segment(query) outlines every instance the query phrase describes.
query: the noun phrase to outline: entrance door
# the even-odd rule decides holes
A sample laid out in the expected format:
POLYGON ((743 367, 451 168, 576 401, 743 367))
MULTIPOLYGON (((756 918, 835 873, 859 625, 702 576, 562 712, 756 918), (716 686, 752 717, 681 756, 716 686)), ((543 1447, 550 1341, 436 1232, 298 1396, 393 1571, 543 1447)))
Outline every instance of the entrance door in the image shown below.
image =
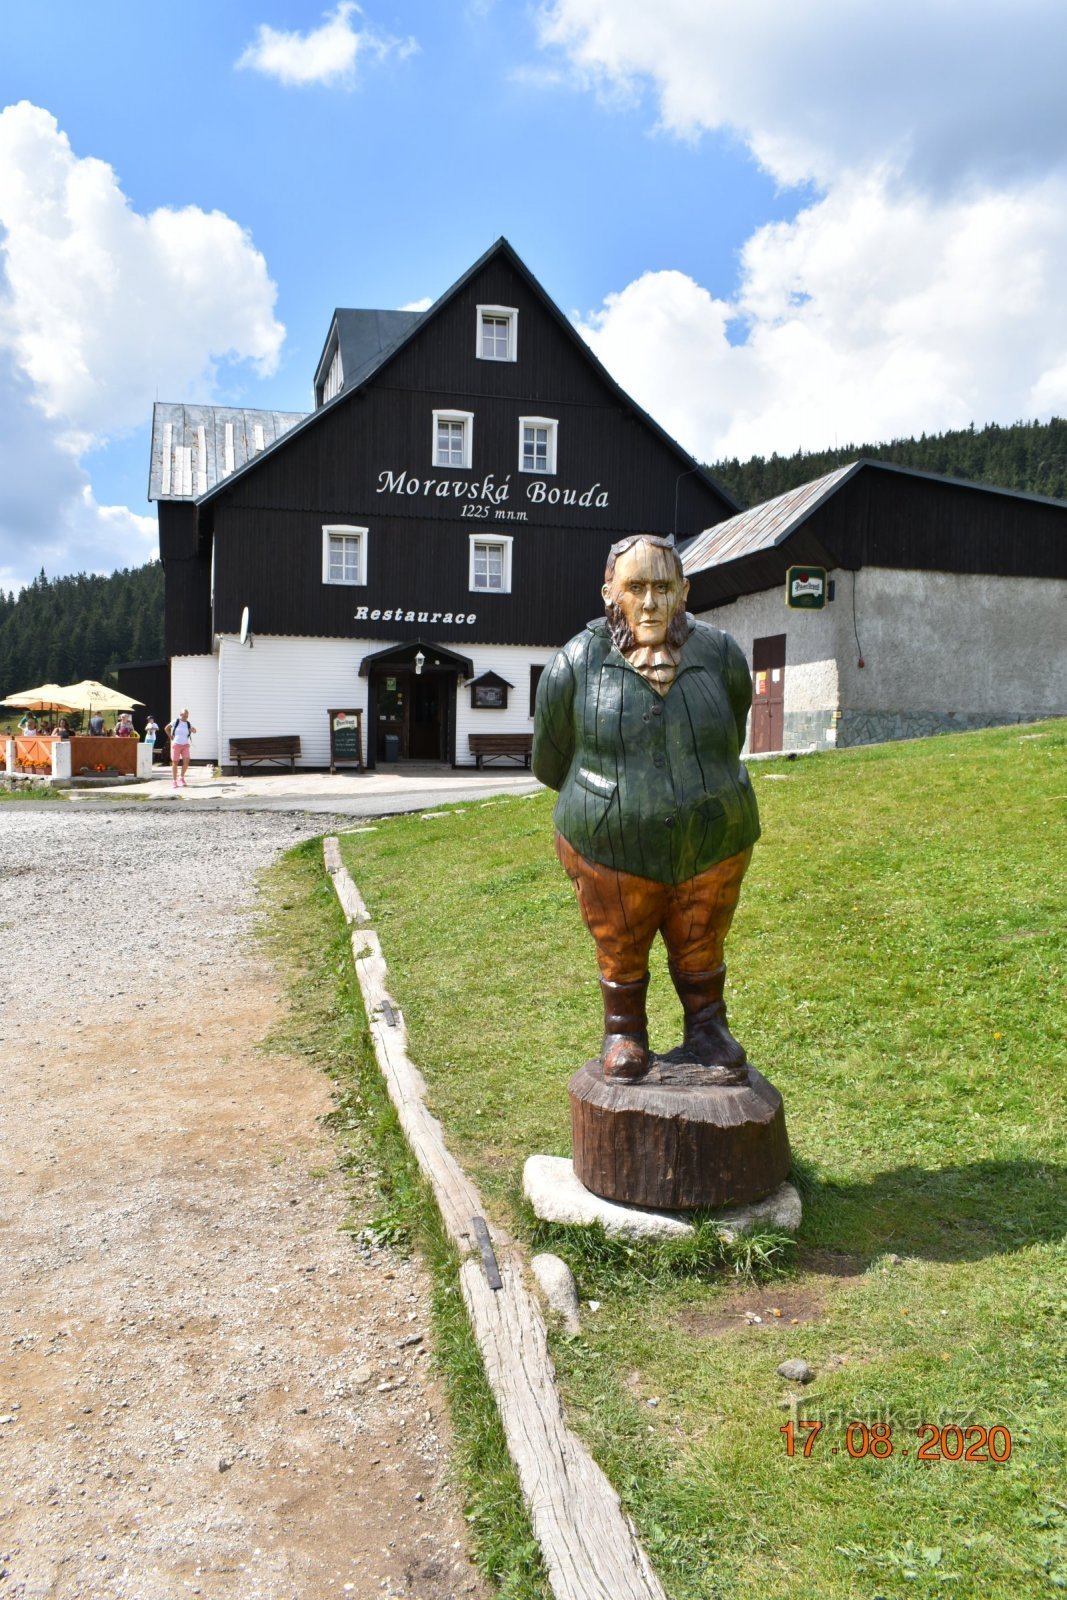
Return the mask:
POLYGON ((377 681, 377 705, 376 756, 378 761, 394 761, 404 758, 408 752, 409 701, 408 680, 411 675, 407 671, 383 672, 377 681))
POLYGON ((439 675, 429 676, 410 674, 410 687, 409 753, 412 760, 437 761, 444 759, 444 720, 441 714, 446 679, 439 675))
POLYGON ((376 756, 378 761, 404 760, 437 761, 446 759, 446 700, 454 677, 442 673, 420 674, 402 668, 397 670, 383 670, 376 680, 377 704, 376 756))
POLYGON ((750 747, 753 753, 764 753, 782 750, 784 726, 784 686, 786 651, 785 633, 753 640, 753 701, 751 713, 751 728, 750 747))

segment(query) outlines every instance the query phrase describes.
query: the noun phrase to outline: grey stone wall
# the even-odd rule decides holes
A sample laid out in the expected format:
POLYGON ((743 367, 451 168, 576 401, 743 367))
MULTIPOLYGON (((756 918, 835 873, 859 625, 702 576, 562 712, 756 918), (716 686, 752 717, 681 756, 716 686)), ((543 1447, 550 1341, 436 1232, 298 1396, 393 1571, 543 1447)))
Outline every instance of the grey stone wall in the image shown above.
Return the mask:
POLYGON ((1060 714, 1050 709, 1034 709, 1028 712, 946 713, 931 711, 870 711, 842 710, 838 724, 837 747, 842 748, 906 739, 921 738, 949 732, 965 732, 987 727, 1032 722, 1060 714))
POLYGON ((783 737, 784 751, 805 750, 811 747, 818 749, 834 748, 835 741, 826 735, 835 728, 834 714, 829 708, 820 710, 795 711, 785 710, 783 718, 783 737))

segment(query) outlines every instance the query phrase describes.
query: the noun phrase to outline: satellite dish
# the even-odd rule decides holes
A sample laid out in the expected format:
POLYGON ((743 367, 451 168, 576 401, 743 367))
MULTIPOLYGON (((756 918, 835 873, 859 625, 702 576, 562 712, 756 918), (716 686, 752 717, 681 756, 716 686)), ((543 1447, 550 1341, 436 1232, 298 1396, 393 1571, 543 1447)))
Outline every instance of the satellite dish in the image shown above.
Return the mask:
POLYGON ((252 643, 250 635, 250 614, 249 609, 246 605, 243 609, 240 627, 239 640, 242 646, 248 643, 251 648, 252 643))

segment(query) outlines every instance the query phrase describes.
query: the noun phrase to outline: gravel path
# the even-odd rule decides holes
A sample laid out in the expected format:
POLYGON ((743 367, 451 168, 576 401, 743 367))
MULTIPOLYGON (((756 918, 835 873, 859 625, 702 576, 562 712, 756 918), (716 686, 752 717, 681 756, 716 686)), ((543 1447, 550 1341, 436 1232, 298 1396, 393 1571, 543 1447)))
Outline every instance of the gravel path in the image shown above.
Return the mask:
POLYGON ((255 873, 281 849, 321 828, 321 820, 283 814, 43 810, 0 807, 0 915, 5 983, 0 1039, 4 1108, 0 1129, 0 1596, 138 1600, 307 1600, 412 1595, 428 1600, 485 1592, 465 1557, 462 1518, 445 1480, 448 1448, 440 1395, 427 1370, 427 1284, 419 1267, 384 1251, 359 1251, 338 1229, 348 1206, 331 1137, 318 1122, 330 1104, 327 1082, 305 1063, 256 1051, 283 1006, 274 974, 246 937, 255 873))

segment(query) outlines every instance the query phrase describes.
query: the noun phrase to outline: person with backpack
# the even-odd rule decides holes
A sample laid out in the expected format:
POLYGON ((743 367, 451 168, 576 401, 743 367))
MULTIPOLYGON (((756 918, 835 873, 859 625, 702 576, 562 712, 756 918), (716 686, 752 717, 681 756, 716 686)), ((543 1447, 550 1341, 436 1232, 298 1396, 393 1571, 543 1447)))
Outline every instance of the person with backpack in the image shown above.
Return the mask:
POLYGON ((189 764, 191 736, 198 731, 190 724, 188 708, 184 708, 178 714, 166 727, 165 731, 171 743, 172 787, 177 788, 179 784, 179 767, 181 771, 180 783, 183 787, 187 786, 186 779, 189 764))

